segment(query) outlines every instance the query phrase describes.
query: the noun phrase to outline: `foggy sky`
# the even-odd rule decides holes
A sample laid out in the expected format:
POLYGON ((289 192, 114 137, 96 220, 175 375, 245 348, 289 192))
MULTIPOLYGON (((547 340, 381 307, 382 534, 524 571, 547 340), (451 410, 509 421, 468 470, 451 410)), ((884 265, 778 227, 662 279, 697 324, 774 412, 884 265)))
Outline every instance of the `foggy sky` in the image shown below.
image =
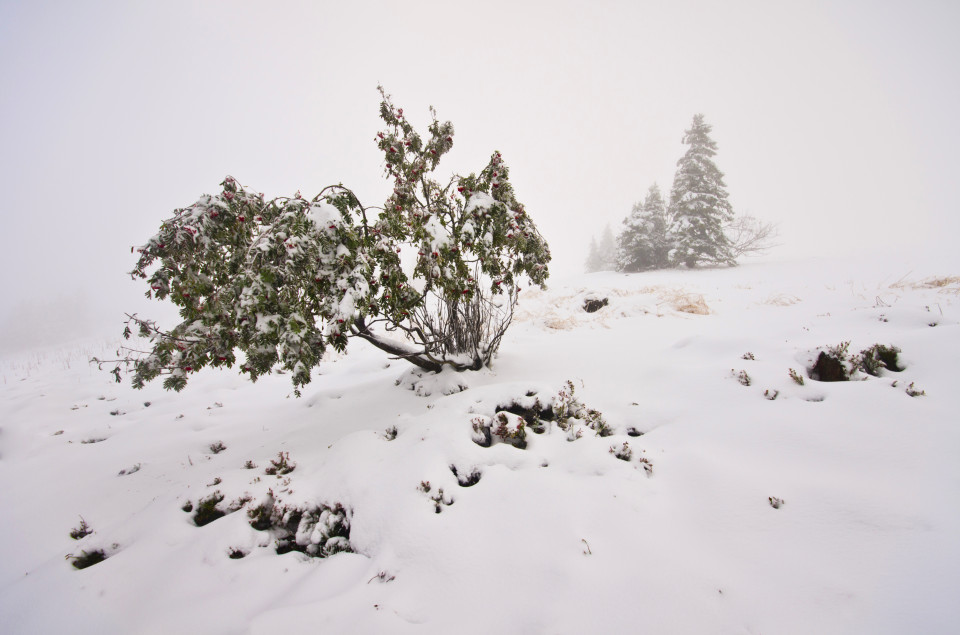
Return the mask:
POLYGON ((373 138, 379 128, 377 84, 382 84, 416 125, 426 126, 430 104, 456 127, 455 148, 440 166, 440 176, 479 170, 494 149, 502 152, 518 195, 552 246, 555 276, 581 270, 589 237, 609 222, 614 230, 654 181, 669 192, 684 130, 699 111, 711 126, 734 209, 780 224, 780 256, 856 254, 865 251, 939 253, 959 273, 960 258, 945 250, 960 233, 954 184, 958 166, 960 85, 956 78, 960 47, 950 30, 960 23, 960 10, 954 2, 802 2, 521 2, 46 2, 0 2, 0 176, 3 228, 0 238, 0 349, 43 330, 45 312, 59 325, 66 315, 119 332, 123 310, 139 309, 144 288, 126 275, 135 262, 129 247, 144 243, 172 211, 213 190, 227 173, 266 195, 314 194, 330 183, 344 182, 368 205, 381 204, 389 190, 373 138))

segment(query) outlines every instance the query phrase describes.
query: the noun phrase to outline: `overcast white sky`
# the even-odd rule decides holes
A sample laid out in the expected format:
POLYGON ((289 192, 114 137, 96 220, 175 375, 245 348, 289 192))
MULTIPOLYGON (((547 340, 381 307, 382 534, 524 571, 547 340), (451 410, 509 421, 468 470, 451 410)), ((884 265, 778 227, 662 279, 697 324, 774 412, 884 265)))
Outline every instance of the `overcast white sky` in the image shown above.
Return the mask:
POLYGON ((1 0, 0 5, 0 178, 3 230, 0 236, 0 345, 37 334, 40 312, 78 325, 116 319, 144 290, 125 275, 134 263, 129 247, 144 242, 172 210, 216 189, 226 173, 269 195, 314 194, 327 184, 343 181, 371 205, 382 203, 387 191, 373 137, 379 128, 377 84, 382 83, 414 122, 427 123, 429 104, 457 127, 456 145, 441 173, 477 171, 495 148, 504 153, 518 194, 552 245, 556 274, 580 270, 589 237, 609 222, 614 229, 655 180, 668 191, 692 114, 703 112, 720 147, 717 157, 736 210, 780 223, 781 255, 827 255, 870 250, 941 250, 960 236, 955 186, 960 162, 960 84, 958 80, 960 3, 949 1, 698 1, 330 2, 77 1, 1 0))

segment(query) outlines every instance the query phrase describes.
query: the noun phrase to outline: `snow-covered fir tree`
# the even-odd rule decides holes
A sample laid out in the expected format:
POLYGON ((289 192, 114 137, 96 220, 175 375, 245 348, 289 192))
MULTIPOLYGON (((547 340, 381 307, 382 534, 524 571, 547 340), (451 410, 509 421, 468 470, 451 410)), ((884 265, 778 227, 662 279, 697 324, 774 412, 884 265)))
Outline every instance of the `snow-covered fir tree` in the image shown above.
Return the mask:
POLYGON ((605 225, 598 246, 598 253, 602 264, 600 270, 607 271, 614 271, 617 267, 617 251, 616 242, 613 233, 609 224, 605 225))
MULTIPOLYGON (((136 388, 162 374, 165 388, 182 390, 189 375, 205 367, 238 367, 252 380, 279 367, 288 371, 297 390, 307 383, 328 346, 342 352, 351 338, 360 338, 389 353, 430 371, 478 369, 490 363, 511 320, 522 278, 542 287, 548 275, 549 248, 522 204, 515 199, 506 164, 497 151, 479 173, 453 177, 443 184, 432 178, 440 158, 453 147, 453 125, 433 118, 426 136, 421 136, 381 89, 380 115, 386 127, 375 138, 394 189, 382 207, 362 205, 353 191, 341 185, 330 185, 310 200, 298 194, 270 200, 227 176, 218 192, 174 213, 139 250, 141 256, 131 275, 148 283, 147 296, 169 301, 180 308, 181 323, 166 331, 150 320, 131 315, 125 337, 136 332, 148 340, 148 350, 125 349, 127 357, 117 361, 132 366, 136 388), (400 264, 404 253, 416 264, 410 276, 400 264)), ((120 365, 113 370, 119 381, 120 365)))
POLYGON ((593 273, 603 270, 604 264, 599 251, 595 237, 591 237, 587 257, 584 264, 586 273, 593 273))
POLYGON ((683 138, 683 143, 689 146, 683 157, 679 160, 671 191, 669 210, 673 223, 672 232, 675 236, 676 245, 671 258, 674 264, 683 264, 692 267, 702 264, 736 265, 729 240, 724 232, 724 225, 733 219, 733 213, 723 179, 723 175, 713 161, 717 148, 717 143, 710 138, 711 126, 705 123, 703 114, 697 114, 683 138))
POLYGON ((634 272, 669 267, 669 255, 672 245, 665 202, 658 187, 655 183, 650 188, 643 202, 634 205, 630 215, 624 221, 624 228, 618 237, 617 256, 617 271, 634 272))

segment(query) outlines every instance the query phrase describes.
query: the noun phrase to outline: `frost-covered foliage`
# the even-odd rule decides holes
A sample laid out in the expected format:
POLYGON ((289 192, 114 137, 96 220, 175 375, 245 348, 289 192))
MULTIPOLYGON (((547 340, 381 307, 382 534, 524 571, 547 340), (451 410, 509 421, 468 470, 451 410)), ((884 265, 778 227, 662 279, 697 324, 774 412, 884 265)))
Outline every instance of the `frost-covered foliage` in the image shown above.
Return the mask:
POLYGON ((899 359, 899 355, 901 351, 898 347, 891 345, 874 344, 874 345, 860 352, 858 360, 860 370, 872 376, 879 376, 882 370, 886 370, 894 372, 900 372, 905 369, 901 366, 899 359))
POLYGON ((642 204, 635 204, 631 213, 624 221, 624 227, 618 238, 617 253, 617 271, 634 272, 669 267, 669 256, 672 244, 672 237, 669 232, 669 222, 666 206, 658 186, 654 184, 650 188, 646 197, 642 204))
MULTIPOLYGON (((137 332, 151 341, 147 351, 127 349, 124 361, 133 367, 135 387, 164 374, 164 388, 181 390, 189 374, 206 367, 238 366, 253 380, 279 366, 290 372, 296 390, 310 381, 310 374, 329 346, 342 352, 351 337, 359 337, 428 371, 478 369, 490 363, 512 318, 522 278, 542 287, 548 275, 549 248, 521 203, 516 200, 505 162, 497 151, 479 173, 452 177, 443 185, 432 177, 441 157, 453 147, 453 125, 433 118, 426 135, 421 137, 381 88, 380 116, 385 125, 376 140, 394 188, 382 208, 363 206, 353 191, 341 185, 328 186, 310 200, 300 195, 269 200, 227 176, 219 191, 175 212, 139 250, 141 256, 131 276, 148 281, 147 296, 172 302, 180 308, 181 324, 164 331, 153 321, 130 315, 125 337, 137 332), (410 276, 400 264, 406 255, 414 262, 410 276)), ((120 365, 113 371, 119 380, 120 365)))
POLYGON ((566 434, 569 441, 580 439, 588 429, 600 438, 614 434, 612 429, 599 411, 589 408, 576 396, 573 382, 568 380, 555 396, 546 397, 542 402, 539 394, 532 392, 509 403, 498 406, 493 416, 477 416, 471 420, 473 442, 488 448, 494 441, 507 443, 522 450, 527 446, 527 430, 543 435, 549 425, 554 425, 566 434))
POLYGON ((313 503, 302 507, 284 505, 277 501, 271 491, 256 505, 247 510, 251 527, 259 531, 267 531, 274 537, 277 554, 297 551, 313 557, 326 557, 337 553, 353 551, 349 541, 350 533, 350 519, 347 510, 337 502, 331 506, 313 503))
POLYGON ((697 114, 683 138, 683 143, 689 146, 685 154, 678 162, 670 197, 670 213, 673 220, 677 245, 673 257, 674 262, 692 267, 702 263, 731 265, 735 264, 729 240, 724 232, 724 224, 733 220, 733 213, 723 179, 723 174, 713 161, 717 148, 717 143, 710 138, 711 126, 705 122, 703 114, 697 114))

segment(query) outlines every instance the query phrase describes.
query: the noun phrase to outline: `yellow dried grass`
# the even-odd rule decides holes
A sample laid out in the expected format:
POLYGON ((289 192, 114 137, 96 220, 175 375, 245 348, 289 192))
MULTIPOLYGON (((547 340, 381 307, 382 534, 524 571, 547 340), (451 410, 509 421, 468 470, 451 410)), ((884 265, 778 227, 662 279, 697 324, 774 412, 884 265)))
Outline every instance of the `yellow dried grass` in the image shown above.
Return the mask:
POLYGON ((702 295, 687 293, 681 290, 664 290, 659 296, 661 300, 660 305, 666 304, 671 308, 679 312, 701 315, 707 315, 711 312, 702 295))
POLYGON ((800 302, 800 298, 796 296, 784 294, 776 294, 767 297, 762 302, 762 304, 776 306, 790 306, 800 302))
POLYGON ((939 289, 941 293, 960 294, 960 276, 944 276, 940 277, 932 277, 917 281, 907 281, 901 280, 891 285, 891 288, 902 289, 939 289))

